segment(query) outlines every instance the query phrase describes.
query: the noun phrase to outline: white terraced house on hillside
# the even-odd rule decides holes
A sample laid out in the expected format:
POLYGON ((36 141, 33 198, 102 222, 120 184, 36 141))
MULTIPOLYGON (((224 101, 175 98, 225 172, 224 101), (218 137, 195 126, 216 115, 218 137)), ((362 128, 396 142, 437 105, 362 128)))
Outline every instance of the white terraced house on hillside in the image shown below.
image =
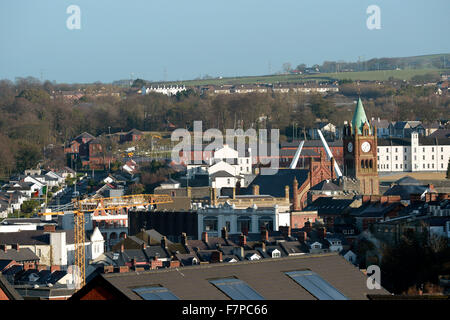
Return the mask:
POLYGON ((410 138, 402 138, 378 139, 378 172, 426 171, 446 171, 449 162, 450 154, 450 139, 446 138, 420 137, 417 132, 413 132, 410 138))

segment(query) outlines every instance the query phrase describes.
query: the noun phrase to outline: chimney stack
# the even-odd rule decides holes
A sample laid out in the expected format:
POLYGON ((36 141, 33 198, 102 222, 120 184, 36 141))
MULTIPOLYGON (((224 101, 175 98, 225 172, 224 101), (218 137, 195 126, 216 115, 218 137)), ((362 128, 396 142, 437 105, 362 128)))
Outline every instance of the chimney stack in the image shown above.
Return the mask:
POLYGON ((289 200, 289 186, 286 185, 285 188, 285 198, 288 202, 289 200))
POLYGON ((241 233, 239 239, 239 245, 242 247, 246 246, 247 242, 246 237, 243 233, 241 233))
POLYGON ((214 251, 211 253, 210 262, 211 263, 219 263, 223 261, 223 256, 222 252, 217 250, 218 251, 214 251))
POLYGON ((1 244, 0 246, 0 250, 4 251, 6 254, 7 250, 7 245, 5 244, 1 244))
POLYGON ((124 244, 122 243, 120 248, 120 252, 124 252, 124 244))
POLYGON ((160 244, 161 242, 161 247, 165 249, 168 249, 167 244, 167 240, 165 236, 164 235, 161 239, 160 244))
POLYGON ((228 240, 228 229, 227 231, 226 227, 223 227, 221 231, 222 235, 222 238, 226 240, 228 240))
POLYGON ((262 251, 265 252, 266 252, 266 243, 264 242, 262 242, 261 247, 262 251))
POLYGON ((17 243, 13 245, 12 244, 12 249, 15 249, 18 253, 20 251, 20 247, 18 243, 17 243))
POLYGON ((186 233, 182 232, 184 233, 181 233, 181 241, 182 245, 186 246, 187 244, 187 237, 186 233))
POLYGON ((269 234, 267 229, 266 228, 262 228, 261 233, 261 241, 264 242, 268 242, 269 238, 269 234))
POLYGON ((55 232, 56 230, 56 226, 54 225, 44 225, 44 232, 55 232))
POLYGON ((290 226, 279 226, 279 229, 281 233, 282 233, 285 238, 287 238, 291 236, 291 230, 290 226))
POLYGON ((236 198, 236 189, 237 188, 233 187, 232 192, 232 199, 235 200, 236 198))
POLYGON ((326 228, 324 227, 322 227, 318 229, 318 234, 321 239, 325 239, 326 237, 326 228))
POLYGON ((306 242, 307 238, 307 232, 301 231, 300 233, 299 231, 298 239, 299 237, 299 241, 303 243, 306 242))
POLYGON ((202 232, 202 241, 206 242, 207 244, 208 242, 208 233, 206 232, 202 232))
POLYGON ((259 185, 253 185, 252 187, 253 195, 259 195, 259 185))
POLYGON ((56 271, 60 271, 61 270, 59 265, 52 265, 50 268, 50 272, 52 273, 56 271))
POLYGON ((300 210, 299 200, 298 195, 298 182, 296 178, 294 176, 293 187, 293 210, 296 211, 300 210))

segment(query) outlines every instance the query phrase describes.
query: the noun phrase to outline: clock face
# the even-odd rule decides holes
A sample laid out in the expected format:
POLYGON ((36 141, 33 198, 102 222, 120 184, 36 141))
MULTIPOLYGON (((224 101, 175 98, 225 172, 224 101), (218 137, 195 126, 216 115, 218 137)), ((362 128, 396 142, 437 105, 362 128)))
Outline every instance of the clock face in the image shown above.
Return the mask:
POLYGON ((353 150, 353 146, 352 142, 349 142, 347 148, 349 152, 352 152, 353 150))
POLYGON ((371 147, 370 143, 366 141, 367 142, 363 142, 361 146, 361 150, 364 152, 369 152, 371 148, 371 147))

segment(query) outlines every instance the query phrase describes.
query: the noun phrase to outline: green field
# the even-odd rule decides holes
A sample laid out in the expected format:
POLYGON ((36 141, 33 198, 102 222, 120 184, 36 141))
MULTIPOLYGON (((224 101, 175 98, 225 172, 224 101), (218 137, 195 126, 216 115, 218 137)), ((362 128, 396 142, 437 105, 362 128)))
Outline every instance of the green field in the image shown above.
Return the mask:
POLYGON ((411 78, 417 75, 431 74, 438 75, 445 72, 449 72, 449 69, 409 69, 405 70, 385 70, 375 71, 353 72, 327 73, 308 75, 268 75, 258 76, 236 77, 218 79, 200 80, 196 80, 164 82, 158 83, 165 85, 180 85, 192 86, 215 85, 215 86, 226 85, 255 84, 270 84, 282 82, 283 83, 289 82, 293 83, 314 82, 323 82, 336 80, 351 79, 349 80, 385 81, 391 78, 402 80, 411 80, 411 78))

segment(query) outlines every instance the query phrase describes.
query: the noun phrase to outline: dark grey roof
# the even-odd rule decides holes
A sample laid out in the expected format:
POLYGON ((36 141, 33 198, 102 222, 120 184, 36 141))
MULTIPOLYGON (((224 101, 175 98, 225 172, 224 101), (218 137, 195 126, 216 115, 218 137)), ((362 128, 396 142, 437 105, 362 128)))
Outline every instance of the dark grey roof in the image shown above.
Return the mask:
POLYGON ((331 197, 320 197, 306 207, 303 211, 318 211, 318 215, 336 215, 343 214, 349 207, 353 203, 354 199, 334 199, 331 197))
MULTIPOLYGON (((323 147, 322 141, 320 139, 318 140, 305 140, 305 142, 303 146, 303 148, 312 147, 323 147)), ((292 142, 281 142, 280 144, 280 148, 298 148, 300 141, 296 141, 292 142)), ((336 140, 332 141, 326 141, 330 148, 331 147, 342 147, 343 145, 343 141, 341 140, 336 140)))
POLYGON ((235 176, 227 172, 228 171, 221 170, 216 172, 209 176, 213 178, 213 179, 217 177, 235 177, 235 176))
POLYGON ((438 129, 430 135, 428 136, 431 138, 446 139, 450 139, 450 129, 438 129))
POLYGON ((410 138, 378 138, 377 141, 378 146, 411 146, 411 142, 410 138))
POLYGON ((299 188, 307 179, 309 170, 305 169, 279 169, 275 175, 258 175, 247 188, 241 188, 240 194, 251 195, 252 191, 253 185, 259 185, 259 193, 262 195, 270 195, 276 197, 285 197, 285 186, 289 186, 289 191, 291 200, 293 197, 293 189, 292 185, 295 177, 297 179, 299 188))
POLYGON ((350 299, 367 299, 367 294, 387 294, 387 290, 381 289, 369 290, 366 285, 367 277, 341 256, 335 253, 323 253, 273 259, 263 259, 256 261, 245 261, 233 263, 220 263, 178 268, 169 268, 133 273, 112 273, 99 275, 73 296, 74 300, 78 299, 97 287, 107 288, 111 294, 122 298, 134 300, 142 300, 140 296, 133 292, 133 288, 149 286, 163 286, 181 300, 225 300, 229 299, 223 292, 210 283, 210 279, 216 279, 234 277, 244 282, 264 298, 270 300, 315 300, 314 296, 284 273, 290 271, 311 270, 317 274, 350 299))
POLYGON ((397 184, 400 185, 423 185, 423 183, 414 178, 409 176, 406 176, 394 182, 397 184))
POLYGON ((427 190, 427 186, 415 185, 395 185, 388 190, 383 194, 387 196, 392 195, 396 195, 400 196, 402 200, 410 200, 411 196, 411 194, 421 194, 427 190))
POLYGON ((339 186, 330 180, 325 180, 323 181, 311 188, 310 189, 310 190, 327 191, 341 191, 342 189, 343 188, 339 186))
POLYGON ((0 275, 0 291, 1 291, 6 295, 9 300, 23 300, 23 298, 14 288, 6 279, 1 273, 0 275))
POLYGON ((7 249, 6 253, 4 250, 0 250, 0 260, 13 260, 20 263, 20 262, 31 261, 39 261, 39 257, 28 248, 20 248, 18 252, 16 249, 7 249))

